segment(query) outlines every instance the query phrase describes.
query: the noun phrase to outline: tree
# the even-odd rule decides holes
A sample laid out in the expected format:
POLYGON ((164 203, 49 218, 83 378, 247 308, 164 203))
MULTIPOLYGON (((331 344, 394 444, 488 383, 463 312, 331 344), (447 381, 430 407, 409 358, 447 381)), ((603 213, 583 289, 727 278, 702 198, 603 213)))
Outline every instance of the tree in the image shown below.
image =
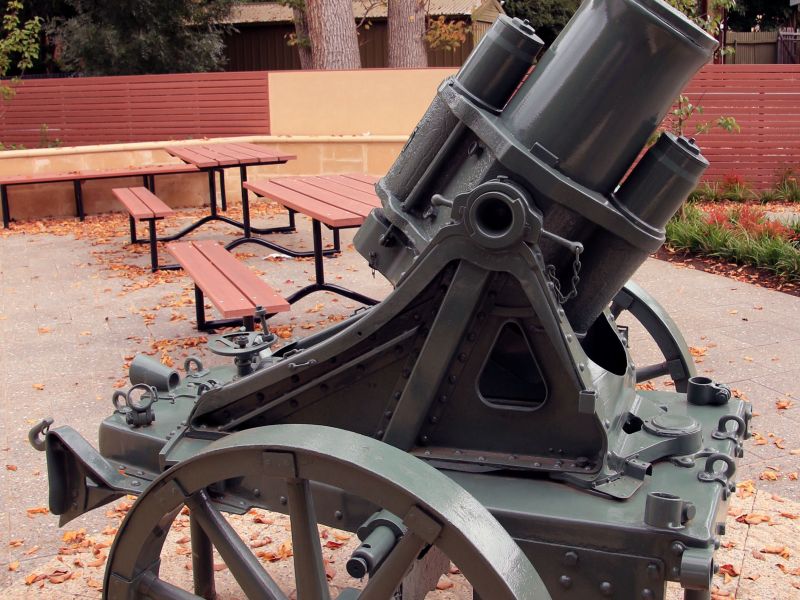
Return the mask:
POLYGON ((360 69, 361 63, 354 17, 351 0, 307 0, 305 13, 311 47, 312 67, 316 69, 332 70, 353 69, 360 69))
POLYGON ((223 63, 224 46, 222 36, 225 26, 219 24, 229 12, 232 0, 114 0, 67 0, 76 12, 74 17, 55 23, 52 28, 59 38, 61 51, 60 61, 67 70, 78 71, 88 75, 117 75, 180 72, 197 72, 218 70, 223 63))
MULTIPOLYGON (((2 35, 0 39, 0 77, 5 77, 12 68, 19 72, 31 67, 38 54, 38 44, 41 27, 41 18, 34 17, 24 21, 19 17, 24 8, 22 0, 8 0, 2 22, 2 35)), ((16 80, 5 82, 0 86, 0 97, 6 101, 13 97, 16 80)))
POLYGON ((796 8, 790 7, 788 3, 775 0, 738 0, 737 5, 728 14, 728 28, 735 31, 749 31, 755 29, 762 31, 776 30, 787 23, 796 8))
POLYGON ((512 17, 517 17, 523 20, 527 19, 548 47, 552 43, 573 15, 580 4, 582 0, 506 0, 503 6, 507 14, 512 17))
POLYGON ((412 68, 427 67, 427 51, 425 43, 426 29, 426 7, 422 0, 388 0, 388 66, 412 68))
POLYGON ((311 43, 308 32, 308 25, 306 15, 306 7, 305 0, 280 0, 279 4, 291 8, 293 13, 293 20, 295 27, 295 32, 288 36, 288 44, 297 48, 299 54, 301 67, 303 69, 309 69, 313 68, 313 63, 311 51, 311 43))

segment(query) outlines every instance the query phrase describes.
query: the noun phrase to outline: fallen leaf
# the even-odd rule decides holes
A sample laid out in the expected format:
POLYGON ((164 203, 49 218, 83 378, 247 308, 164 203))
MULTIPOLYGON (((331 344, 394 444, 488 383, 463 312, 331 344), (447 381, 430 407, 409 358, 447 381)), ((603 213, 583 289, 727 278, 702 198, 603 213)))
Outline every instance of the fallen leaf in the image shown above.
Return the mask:
POLYGON ((44 506, 36 507, 25 509, 29 517, 33 517, 34 515, 43 514, 49 514, 49 509, 44 506))
POLYGON ((767 559, 766 558, 762 553, 757 550, 753 549, 751 552, 752 557, 756 559, 757 560, 764 561, 767 559))
POLYGON ((19 561, 13 561, 8 564, 8 570, 11 571, 17 571, 20 565, 19 561))
POLYGON ((436 590, 445 590, 450 589, 454 587, 454 583, 445 575, 441 575, 436 585, 436 590))
POLYGON ((17 466, 12 464, 7 464, 6 466, 6 470, 11 471, 17 471, 17 466))
POLYGON ((45 385, 41 383, 35 383, 32 385, 33 389, 35 389, 41 391, 45 389, 45 385))
POLYGON ((725 575, 732 577, 738 577, 740 573, 736 566, 729 563, 727 563, 720 566, 719 571, 720 574, 725 575))

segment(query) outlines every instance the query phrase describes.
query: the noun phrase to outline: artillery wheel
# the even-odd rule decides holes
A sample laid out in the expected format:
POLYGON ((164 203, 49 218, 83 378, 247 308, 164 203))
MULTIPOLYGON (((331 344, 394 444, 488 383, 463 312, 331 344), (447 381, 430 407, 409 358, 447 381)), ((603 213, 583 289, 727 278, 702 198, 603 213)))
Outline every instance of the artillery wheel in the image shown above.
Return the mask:
POLYGON ((611 315, 616 319, 625 311, 629 312, 644 328, 656 343, 664 359, 658 363, 636 368, 636 382, 641 383, 663 376, 669 376, 674 383, 676 391, 685 393, 687 389, 688 379, 696 374, 695 365, 683 336, 676 324, 665 310, 655 299, 636 283, 629 281, 617 294, 611 304, 611 315))
POLYGON ((155 480, 138 499, 122 523, 109 555, 103 597, 112 600, 141 598, 164 599, 195 599, 214 595, 211 544, 217 549, 247 598, 288 600, 286 595, 215 506, 207 487, 215 483, 239 477, 278 477, 286 482, 298 600, 326 600, 330 598, 309 482, 333 486, 402 517, 407 530, 361 591, 347 588, 338 599, 389 600, 419 553, 429 545, 436 546, 455 562, 481 597, 496 600, 550 599, 548 592, 531 563, 503 528, 478 501, 449 478, 417 458, 377 440, 335 428, 310 425, 277 425, 246 430, 214 442, 199 454, 170 468, 155 480), (170 525, 184 505, 190 508, 195 587, 193 594, 159 578, 160 554, 170 525))

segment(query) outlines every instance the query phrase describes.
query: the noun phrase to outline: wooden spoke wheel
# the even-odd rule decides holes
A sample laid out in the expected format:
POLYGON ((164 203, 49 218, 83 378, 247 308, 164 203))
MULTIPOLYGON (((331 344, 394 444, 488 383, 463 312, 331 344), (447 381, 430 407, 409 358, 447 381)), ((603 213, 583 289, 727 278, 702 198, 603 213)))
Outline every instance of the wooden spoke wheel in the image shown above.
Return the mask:
POLYGON ((643 383, 660 377, 669 376, 678 392, 686 392, 689 378, 696 374, 695 365, 685 341, 678 327, 661 305, 641 287, 630 280, 615 297, 611 305, 612 316, 616 319, 624 312, 628 313, 641 324, 657 345, 664 359, 656 363, 636 368, 636 383, 643 383))
POLYGON ((122 523, 108 558, 104 589, 104 599, 194 599, 214 596, 214 572, 212 566, 212 546, 219 552, 244 595, 252 599, 287 600, 287 596, 218 509, 208 488, 219 482, 268 477, 286 482, 286 511, 290 518, 297 600, 330 600, 310 482, 336 487, 351 497, 358 497, 401 518, 406 531, 371 576, 362 590, 347 588, 338 599, 389 600, 414 561, 427 546, 435 546, 454 562, 481 597, 496 600, 550 599, 532 564, 502 527, 477 500, 443 474, 417 458, 377 440, 335 428, 310 425, 276 425, 243 431, 214 442, 205 450, 165 471, 142 493, 122 523), (159 578, 162 545, 174 519, 184 506, 189 506, 194 585, 191 592, 159 578))

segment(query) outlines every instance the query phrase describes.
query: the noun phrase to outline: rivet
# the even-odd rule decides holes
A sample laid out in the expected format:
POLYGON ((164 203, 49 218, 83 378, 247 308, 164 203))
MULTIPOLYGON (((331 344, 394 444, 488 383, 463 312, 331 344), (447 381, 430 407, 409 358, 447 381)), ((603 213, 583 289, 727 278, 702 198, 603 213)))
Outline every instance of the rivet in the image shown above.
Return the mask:
POLYGON ((337 510, 334 514, 336 520, 341 520, 343 517, 343 515, 342 511, 337 510))
POLYGON ((376 432, 376 436, 377 438, 381 438, 384 434, 384 430, 381 429, 376 432))
POLYGON ((421 438, 421 442, 423 443, 427 443, 429 440, 428 436, 427 435, 423 435, 421 438))
POLYGON ((409 378, 411 373, 410 369, 406 369, 408 368, 404 369, 403 368, 402 375, 405 378, 409 378))
POLYGON ((606 581, 601 583, 599 587, 600 593, 604 596, 611 596, 613 592, 613 585, 609 582, 606 581))
POLYGON ((570 334, 567 334, 566 338, 567 342, 572 342, 573 338, 574 337, 570 334))
POLYGON ((563 561, 563 564, 567 566, 575 566, 578 562, 578 555, 575 551, 570 551, 565 553, 563 561))
POLYGON ((478 456, 478 460, 479 462, 483 462, 485 461, 485 457, 483 456, 478 456))
POLYGON ((585 370, 586 366, 584 363, 579 363, 578 367, 581 372, 585 370))
POLYGON ((253 491, 254 496, 256 497, 260 497, 261 495, 261 491, 259 488, 255 488, 253 491))
POLYGON ((386 410, 384 414, 385 418, 389 418, 391 417, 393 413, 391 410, 386 410))
POLYGON ((440 396, 439 401, 442 403, 446 403, 448 399, 449 398, 445 395, 441 395, 443 396, 440 396))
POLYGON ((285 506, 288 502, 287 498, 285 496, 281 496, 279 500, 280 504, 285 506))
POLYGON ((458 356, 458 360, 463 363, 464 362, 466 361, 467 357, 466 353, 460 353, 458 356))
POLYGON ((455 383, 457 380, 457 379, 456 375, 450 375, 448 379, 451 384, 455 383))
POLYGON ((398 401, 401 397, 401 395, 402 395, 400 391, 396 391, 393 396, 395 400, 396 398, 398 401))
POLYGON ((658 565, 654 563, 650 563, 647 567, 647 575, 653 580, 658 580, 660 571, 658 565))
POLYGON ((132 479, 131 484, 134 487, 138 487, 140 484, 141 483, 137 480, 133 480, 132 479))
POLYGON ((642 590, 641 597, 644 600, 651 600, 655 598, 655 594, 654 593, 651 589, 647 588, 646 588, 642 590))
POLYGON ((682 555, 682 554, 684 550, 684 545, 679 542, 674 542, 671 546, 672 553, 678 556, 682 555))
POLYGON ((435 415, 431 417, 430 420, 431 423, 437 423, 439 420, 438 416, 435 416, 435 415))
POLYGON ((572 586, 572 578, 566 575, 562 575, 559 579, 559 584, 560 582, 561 586, 568 589, 572 586))

